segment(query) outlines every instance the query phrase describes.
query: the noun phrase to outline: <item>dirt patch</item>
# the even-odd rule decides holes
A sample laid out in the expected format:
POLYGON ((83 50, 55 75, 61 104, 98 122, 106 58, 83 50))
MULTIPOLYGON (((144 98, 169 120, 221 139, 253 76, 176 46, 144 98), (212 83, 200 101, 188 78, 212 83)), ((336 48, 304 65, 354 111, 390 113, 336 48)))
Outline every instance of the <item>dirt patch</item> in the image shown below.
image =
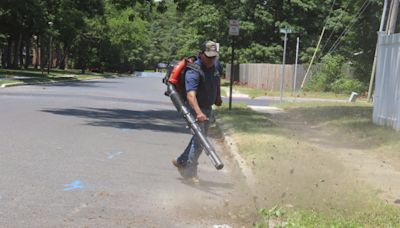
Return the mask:
POLYGON ((284 113, 266 114, 272 125, 262 132, 257 132, 257 136, 246 132, 235 134, 234 138, 249 164, 253 169, 258 180, 256 192, 258 206, 268 208, 277 205, 300 208, 316 208, 320 210, 352 209, 363 208, 376 201, 378 197, 391 204, 399 205, 400 199, 400 166, 398 162, 400 158, 398 151, 400 151, 399 136, 396 132, 373 125, 370 119, 372 112, 370 107, 350 107, 327 106, 329 107, 299 108, 289 109, 284 113))

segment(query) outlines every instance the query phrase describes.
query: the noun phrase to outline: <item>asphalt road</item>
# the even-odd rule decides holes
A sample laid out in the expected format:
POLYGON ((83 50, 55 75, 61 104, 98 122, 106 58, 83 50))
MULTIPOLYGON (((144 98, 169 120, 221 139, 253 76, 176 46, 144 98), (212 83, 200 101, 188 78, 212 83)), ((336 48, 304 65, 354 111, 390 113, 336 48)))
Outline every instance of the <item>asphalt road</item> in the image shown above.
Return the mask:
POLYGON ((216 143, 227 166, 221 171, 215 170, 209 160, 203 155, 200 164, 199 174, 202 181, 200 187, 184 183, 170 161, 182 151, 191 135, 178 115, 168 97, 163 96, 164 87, 158 77, 125 78, 46 85, 36 85, 4 88, 0 88, 0 227, 211 227, 224 224, 234 227, 248 223, 245 211, 251 210, 247 205, 249 195, 246 188, 236 176, 230 157, 218 143, 216 143))

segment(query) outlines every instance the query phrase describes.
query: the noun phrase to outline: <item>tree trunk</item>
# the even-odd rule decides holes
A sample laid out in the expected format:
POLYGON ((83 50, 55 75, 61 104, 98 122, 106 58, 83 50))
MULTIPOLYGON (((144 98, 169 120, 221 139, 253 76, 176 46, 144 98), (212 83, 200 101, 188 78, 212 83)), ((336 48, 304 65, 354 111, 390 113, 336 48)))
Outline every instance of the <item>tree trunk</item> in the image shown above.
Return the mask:
MULTIPOLYGON (((22 67, 24 64, 24 54, 23 56, 25 44, 24 40, 24 36, 22 36, 20 45, 19 46, 19 55, 18 64, 18 68, 22 68, 22 67)), ((25 49, 25 53, 26 55, 26 51, 25 49)))
POLYGON ((4 59, 4 48, 1 48, 0 51, 0 62, 1 68, 4 68, 4 62, 5 64, 4 59))
POLYGON ((18 39, 14 43, 14 47, 13 54, 14 54, 13 58, 13 62, 12 64, 13 68, 18 68, 19 64, 19 56, 20 52, 19 54, 22 39, 22 35, 20 32, 18 35, 18 39))
POLYGON ((8 40, 7 46, 6 49, 6 61, 5 59, 6 63, 6 68, 10 68, 11 66, 11 53, 13 41, 12 43, 12 37, 10 36, 8 40))
POLYGON ((36 39, 35 52, 35 56, 36 56, 34 65, 35 69, 39 69, 38 68, 40 64, 41 57, 40 56, 40 44, 39 39, 40 41, 40 36, 37 36, 36 39))
POLYGON ((64 65, 64 69, 67 70, 68 70, 69 66, 69 49, 65 49, 64 52, 64 62, 63 60, 64 65))
POLYGON ((39 45, 39 49, 40 63, 40 67, 43 73, 44 66, 45 64, 44 61, 45 63, 44 59, 45 60, 44 52, 42 44, 42 38, 40 35, 39 45))
POLYGON ((31 54, 30 56, 31 50, 31 36, 27 36, 26 40, 25 41, 26 45, 26 49, 25 62, 24 68, 27 69, 28 69, 28 68, 31 63, 31 54))
POLYGON ((56 63, 55 68, 59 68, 59 67, 61 64, 61 57, 62 53, 61 52, 61 48, 59 43, 58 43, 54 46, 56 46, 56 63))
POLYGON ((63 44, 61 49, 60 62, 60 66, 59 68, 64 70, 68 68, 68 61, 69 49, 69 45, 67 44, 63 44))
POLYGON ((65 61, 66 57, 65 50, 60 53, 59 65, 59 69, 60 69, 64 70, 65 68, 65 64, 66 66, 65 61))

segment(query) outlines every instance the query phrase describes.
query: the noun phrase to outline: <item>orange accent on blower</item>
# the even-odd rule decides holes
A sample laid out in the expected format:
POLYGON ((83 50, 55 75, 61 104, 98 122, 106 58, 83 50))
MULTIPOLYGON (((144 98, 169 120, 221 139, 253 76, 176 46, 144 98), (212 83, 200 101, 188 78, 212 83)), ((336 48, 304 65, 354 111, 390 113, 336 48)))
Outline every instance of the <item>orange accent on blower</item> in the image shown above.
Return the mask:
POLYGON ((186 66, 186 60, 184 59, 180 61, 174 66, 174 67, 168 80, 168 82, 174 85, 178 85, 180 80, 180 74, 181 76, 182 71, 186 66))

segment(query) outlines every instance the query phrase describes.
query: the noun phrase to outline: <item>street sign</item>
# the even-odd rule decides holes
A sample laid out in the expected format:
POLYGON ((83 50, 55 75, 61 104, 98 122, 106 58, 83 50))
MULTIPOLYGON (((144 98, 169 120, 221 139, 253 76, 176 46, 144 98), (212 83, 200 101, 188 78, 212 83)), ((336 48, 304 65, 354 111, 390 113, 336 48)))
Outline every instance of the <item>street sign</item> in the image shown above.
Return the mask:
POLYGON ((292 33, 292 30, 289 28, 281 28, 280 31, 280 33, 292 33))
POLYGON ((232 90, 234 79, 233 81, 234 73, 233 75, 234 64, 234 60, 235 40, 235 36, 239 36, 240 22, 239 20, 229 20, 229 34, 232 38, 232 46, 231 51, 232 49, 231 60, 231 67, 230 76, 229 103, 229 110, 231 110, 232 106, 232 90))
POLYGON ((239 36, 240 25, 240 21, 238 20, 229 20, 229 35, 232 36, 239 36))

